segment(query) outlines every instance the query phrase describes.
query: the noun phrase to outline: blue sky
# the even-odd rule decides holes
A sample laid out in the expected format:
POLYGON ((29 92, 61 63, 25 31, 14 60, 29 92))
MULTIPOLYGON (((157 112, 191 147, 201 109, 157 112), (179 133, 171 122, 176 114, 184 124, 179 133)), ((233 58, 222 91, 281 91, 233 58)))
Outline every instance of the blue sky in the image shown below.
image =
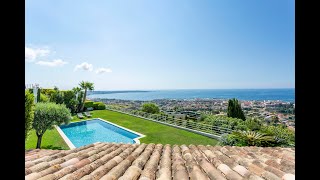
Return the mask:
POLYGON ((142 0, 115 0, 73 1, 57 0, 53 1, 43 0, 27 0, 26 5, 25 52, 25 80, 27 84, 37 83, 46 88, 57 86, 61 89, 70 89, 78 85, 81 80, 93 82, 96 90, 188 89, 271 88, 291 88, 295 87, 294 74, 295 63, 294 0, 235 0, 231 1, 211 0, 196 1, 192 0, 156 0, 152 1, 142 0))

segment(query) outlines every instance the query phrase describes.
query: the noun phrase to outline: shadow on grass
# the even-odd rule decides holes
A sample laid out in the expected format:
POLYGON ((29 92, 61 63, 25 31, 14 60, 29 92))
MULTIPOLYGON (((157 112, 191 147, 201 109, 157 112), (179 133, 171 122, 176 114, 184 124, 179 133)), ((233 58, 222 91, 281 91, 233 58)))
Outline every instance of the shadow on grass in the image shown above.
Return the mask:
POLYGON ((67 150, 67 149, 62 147, 50 145, 46 145, 48 146, 41 146, 41 149, 46 149, 59 150, 67 150))
POLYGON ((96 118, 92 116, 95 114, 95 113, 91 111, 89 111, 91 115, 91 117, 84 116, 84 118, 81 118, 81 119, 76 116, 78 115, 74 114, 73 113, 72 118, 70 122, 76 122, 85 121, 86 120, 96 118))

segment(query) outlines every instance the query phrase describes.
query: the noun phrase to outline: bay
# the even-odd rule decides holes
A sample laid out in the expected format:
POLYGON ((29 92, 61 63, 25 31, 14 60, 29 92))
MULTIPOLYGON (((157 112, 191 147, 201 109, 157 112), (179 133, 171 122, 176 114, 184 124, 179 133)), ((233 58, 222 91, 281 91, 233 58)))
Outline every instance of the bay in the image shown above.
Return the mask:
POLYGON ((240 100, 277 100, 289 102, 295 102, 295 89, 293 88, 287 89, 195 89, 173 90, 168 90, 136 91, 96 91, 89 92, 87 97, 90 99, 100 98, 98 99, 111 99, 134 100, 138 100, 147 101, 157 99, 194 99, 198 98, 203 99, 225 99, 236 98, 240 100))

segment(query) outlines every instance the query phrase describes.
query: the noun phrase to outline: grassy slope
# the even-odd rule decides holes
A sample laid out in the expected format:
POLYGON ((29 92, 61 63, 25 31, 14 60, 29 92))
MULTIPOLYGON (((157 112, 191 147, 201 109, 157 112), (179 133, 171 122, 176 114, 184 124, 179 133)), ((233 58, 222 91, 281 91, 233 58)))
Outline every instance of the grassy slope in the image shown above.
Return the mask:
MULTIPOLYGON (((183 130, 178 129, 150 121, 135 117, 120 113, 107 110, 96 110, 91 112, 93 118, 98 117, 119 125, 140 133, 146 135, 146 137, 140 139, 140 143, 151 143, 172 144, 170 145, 177 144, 179 145, 184 144, 199 144, 208 145, 206 144, 214 145, 218 142, 214 139, 213 139, 200 135, 183 130)), ((73 121, 80 121, 75 116, 73 121)))
MULTIPOLYGON (((41 146, 42 149, 69 149, 69 148, 56 129, 55 128, 51 130, 47 130, 43 136, 41 146)), ((37 142, 37 138, 36 134, 34 130, 32 130, 29 135, 28 139, 25 144, 25 149, 35 149, 36 147, 37 142)))

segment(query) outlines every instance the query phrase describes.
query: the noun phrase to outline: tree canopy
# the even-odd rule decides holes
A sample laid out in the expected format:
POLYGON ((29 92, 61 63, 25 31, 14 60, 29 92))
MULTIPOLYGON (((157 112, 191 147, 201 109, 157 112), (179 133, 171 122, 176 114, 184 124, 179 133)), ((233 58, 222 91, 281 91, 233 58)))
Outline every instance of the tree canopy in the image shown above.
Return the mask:
POLYGON ((43 134, 45 133, 47 129, 52 129, 54 124, 55 125, 59 125, 63 123, 68 124, 70 124, 69 123, 71 119, 71 115, 68 109, 64 104, 57 104, 50 102, 45 103, 41 102, 40 102, 35 105, 34 120, 31 126, 35 129, 38 139, 37 144, 37 148, 40 148, 43 134))
POLYGON ((146 103, 142 105, 142 111, 149 113, 155 114, 160 112, 160 109, 159 108, 156 104, 152 103, 146 103))
POLYGON ((84 96, 82 101, 82 105, 80 109, 82 112, 84 108, 84 103, 86 99, 87 91, 88 90, 94 90, 94 84, 90 82, 86 81, 81 81, 79 84, 80 88, 85 90, 84 92, 84 96))

